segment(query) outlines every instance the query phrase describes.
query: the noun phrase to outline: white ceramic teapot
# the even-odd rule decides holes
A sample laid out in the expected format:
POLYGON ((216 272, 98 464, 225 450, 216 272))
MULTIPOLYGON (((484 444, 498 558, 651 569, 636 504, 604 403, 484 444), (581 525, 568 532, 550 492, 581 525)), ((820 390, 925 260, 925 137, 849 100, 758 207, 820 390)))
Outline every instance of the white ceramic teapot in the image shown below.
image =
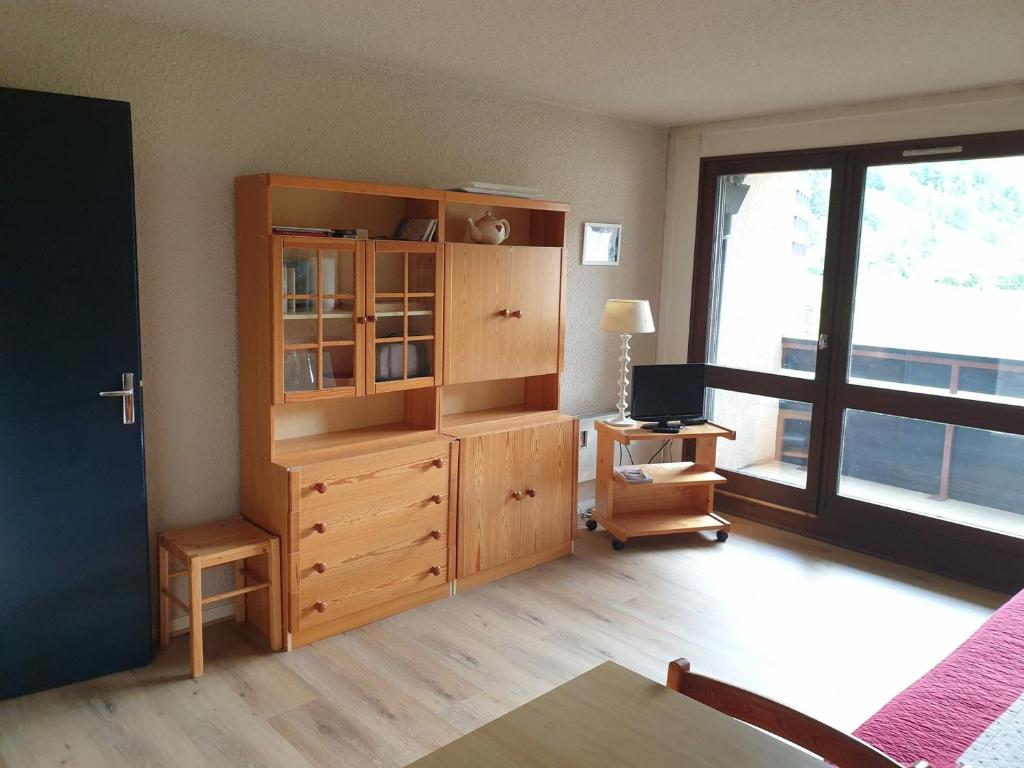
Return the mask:
POLYGON ((467 226, 469 237, 474 243, 495 245, 503 242, 510 234, 510 225, 506 219, 495 219, 488 209, 483 217, 476 220, 467 218, 467 226))

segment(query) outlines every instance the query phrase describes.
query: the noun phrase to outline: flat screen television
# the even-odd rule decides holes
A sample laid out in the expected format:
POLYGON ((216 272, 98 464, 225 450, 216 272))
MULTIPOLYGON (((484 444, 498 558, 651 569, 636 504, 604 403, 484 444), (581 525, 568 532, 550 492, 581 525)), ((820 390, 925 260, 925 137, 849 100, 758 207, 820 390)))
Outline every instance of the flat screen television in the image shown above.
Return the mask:
POLYGON ((671 426, 673 421, 696 423, 703 423, 705 399, 705 373, 703 364, 671 364, 667 365, 636 365, 632 370, 631 418, 637 421, 654 423, 644 427, 660 431, 677 431, 678 427, 671 426))

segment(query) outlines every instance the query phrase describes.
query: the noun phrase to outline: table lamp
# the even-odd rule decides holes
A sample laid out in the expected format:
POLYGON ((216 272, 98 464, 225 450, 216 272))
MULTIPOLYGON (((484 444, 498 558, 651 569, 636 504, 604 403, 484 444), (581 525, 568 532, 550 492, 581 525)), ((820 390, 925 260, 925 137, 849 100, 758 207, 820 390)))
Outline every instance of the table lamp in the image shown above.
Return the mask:
POLYGON ((632 426, 636 424, 631 418, 627 418, 625 414, 627 403, 626 399, 629 382, 629 341, 633 333, 651 333, 656 331, 649 303, 645 300, 630 300, 612 299, 607 301, 600 326, 601 330, 619 332, 621 340, 621 347, 619 385, 618 416, 607 420, 608 424, 615 426, 632 426))

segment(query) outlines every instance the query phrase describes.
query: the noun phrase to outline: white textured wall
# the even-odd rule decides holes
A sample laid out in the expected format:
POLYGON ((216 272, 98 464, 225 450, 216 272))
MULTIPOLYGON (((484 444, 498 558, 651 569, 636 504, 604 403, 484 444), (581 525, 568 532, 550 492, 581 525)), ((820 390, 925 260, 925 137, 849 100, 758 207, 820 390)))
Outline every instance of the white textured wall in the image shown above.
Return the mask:
MULTIPOLYGON (((232 184, 235 176, 263 171, 439 187, 478 180, 534 186, 574 206, 569 228, 570 279, 563 409, 575 413, 614 405, 618 339, 596 330, 605 298, 658 298, 668 132, 664 129, 505 97, 465 86, 367 68, 356 62, 329 62, 304 54, 119 18, 63 2, 0 2, 0 85, 125 100, 133 109, 140 294, 151 529, 162 529, 235 513, 238 509, 238 429, 232 184), (623 265, 614 268, 578 266, 581 223, 586 220, 623 223, 623 265)), ((654 338, 635 337, 635 360, 653 360, 654 338)))

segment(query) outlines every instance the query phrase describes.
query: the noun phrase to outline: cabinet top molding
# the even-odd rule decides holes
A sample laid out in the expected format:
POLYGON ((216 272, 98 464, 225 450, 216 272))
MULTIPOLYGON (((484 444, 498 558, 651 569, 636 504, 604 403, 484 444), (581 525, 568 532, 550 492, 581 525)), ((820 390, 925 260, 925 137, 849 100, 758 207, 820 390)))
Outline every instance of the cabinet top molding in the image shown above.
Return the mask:
POLYGON ((547 200, 531 199, 406 186, 378 184, 374 183, 266 173, 239 177, 237 179, 256 178, 268 187, 340 192, 381 196, 409 198, 510 208, 567 212, 571 209, 569 203, 547 200))

